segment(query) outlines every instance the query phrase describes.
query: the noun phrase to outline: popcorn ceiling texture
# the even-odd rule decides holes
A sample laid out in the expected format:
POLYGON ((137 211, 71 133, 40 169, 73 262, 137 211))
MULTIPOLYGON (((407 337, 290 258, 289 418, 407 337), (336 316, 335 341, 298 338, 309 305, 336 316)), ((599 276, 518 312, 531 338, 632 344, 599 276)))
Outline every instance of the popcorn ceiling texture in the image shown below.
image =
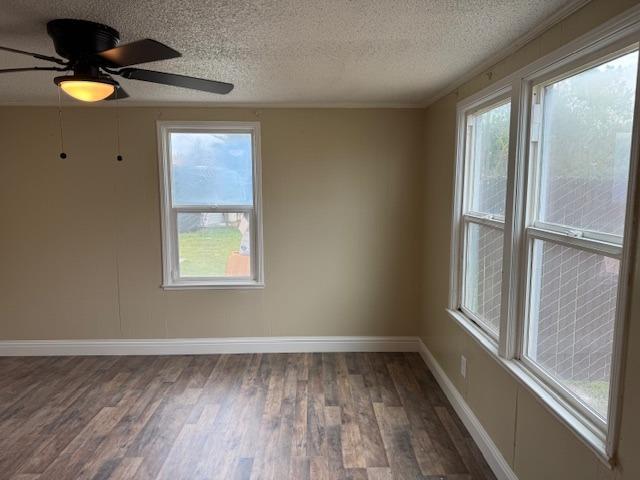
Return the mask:
MULTIPOLYGON (((128 80, 121 82, 133 98, 123 101, 129 104, 191 103, 208 104, 335 104, 418 105, 460 76, 512 42, 569 2, 565 0, 285 0, 279 1, 257 0, 152 0, 57 0, 4 0, 0 20, 0 45, 49 54, 55 53, 45 29, 46 20, 65 17, 85 19, 107 24, 120 31, 122 43, 149 36, 182 51, 183 58, 147 64, 141 67, 235 82, 236 90, 224 97, 128 80)), ((53 104, 57 102, 57 92, 52 82, 53 72, 28 72, 0 76, 0 104, 53 104)), ((0 52, 0 68, 31 66, 42 63, 29 57, 0 52)))

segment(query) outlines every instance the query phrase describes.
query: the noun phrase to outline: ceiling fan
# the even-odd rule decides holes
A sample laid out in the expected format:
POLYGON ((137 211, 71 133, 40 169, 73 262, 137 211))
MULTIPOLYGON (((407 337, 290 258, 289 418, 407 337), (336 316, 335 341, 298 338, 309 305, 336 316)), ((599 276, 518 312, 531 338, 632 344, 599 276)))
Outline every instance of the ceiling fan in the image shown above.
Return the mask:
POLYGON ((150 39, 144 39, 118 46, 120 38, 118 31, 108 26, 84 20, 68 19, 57 19, 47 22, 47 32, 53 40, 55 51, 66 60, 58 58, 1 46, 0 50, 27 55, 37 59, 55 63, 59 66, 0 69, 0 73, 10 73, 28 71, 49 71, 72 72, 66 75, 55 77, 53 82, 73 98, 88 102, 123 99, 129 96, 112 76, 116 75, 123 78, 179 87, 219 94, 227 94, 234 88, 233 84, 187 76, 129 67, 138 64, 181 57, 179 52, 157 41, 150 39))

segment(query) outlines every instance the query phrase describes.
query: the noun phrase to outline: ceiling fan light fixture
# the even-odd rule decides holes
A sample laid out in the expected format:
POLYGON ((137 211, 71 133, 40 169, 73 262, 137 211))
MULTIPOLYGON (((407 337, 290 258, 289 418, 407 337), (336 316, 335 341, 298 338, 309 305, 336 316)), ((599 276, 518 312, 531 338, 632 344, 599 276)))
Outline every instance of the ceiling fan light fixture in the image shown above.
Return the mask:
POLYGON ((66 94, 78 100, 86 102, 95 102, 103 100, 107 98, 113 94, 117 85, 113 80, 100 78, 86 77, 81 77, 77 76, 70 76, 56 77, 54 81, 66 94))
POLYGON ((233 90, 234 84, 184 75, 136 68, 132 66, 144 63, 173 59, 181 56, 180 52, 156 40, 145 38, 124 44, 119 44, 119 35, 118 31, 106 25, 84 20, 63 18, 51 20, 47 24, 47 32, 52 39, 56 53, 62 58, 1 46, 0 50, 32 57, 36 59, 51 62, 59 66, 43 66, 16 68, 0 68, 0 74, 34 71, 74 72, 54 78, 54 83, 69 96, 82 102, 92 102, 120 100, 130 97, 126 91, 112 78, 112 74, 127 79, 183 88, 216 94, 227 94, 233 90))

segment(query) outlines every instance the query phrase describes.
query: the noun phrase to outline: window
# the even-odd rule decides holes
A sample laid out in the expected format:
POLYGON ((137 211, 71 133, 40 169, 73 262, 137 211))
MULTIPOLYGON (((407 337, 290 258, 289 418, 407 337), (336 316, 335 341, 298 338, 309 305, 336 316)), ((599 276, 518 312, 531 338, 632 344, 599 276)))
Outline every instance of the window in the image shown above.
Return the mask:
POLYGON ((564 389, 601 422, 607 421, 612 350, 625 216, 638 57, 638 51, 633 51, 598 60, 597 64, 580 71, 539 83, 533 87, 530 158, 530 180, 534 194, 529 206, 531 219, 525 232, 529 242, 530 272, 527 336, 524 355, 544 375, 564 389))
POLYGON ((510 105, 509 98, 467 113, 466 122, 465 161, 468 183, 465 187, 465 196, 463 203, 464 258, 461 309, 491 336, 497 337, 499 330, 501 299, 502 256, 509 135, 510 105))
POLYGON ((577 43, 573 54, 559 53, 517 72, 488 90, 463 101, 458 105, 458 142, 456 188, 454 207, 451 292, 449 312, 513 374, 551 406, 553 411, 604 457, 611 458, 614 452, 620 360, 628 268, 629 229, 636 164, 631 151, 637 134, 636 91, 638 64, 638 44, 619 33, 587 46, 577 43))
POLYGON ((262 250, 262 233, 260 203, 260 172, 259 123, 191 122, 158 122, 161 179, 164 271, 163 278, 165 288, 206 287, 211 288, 254 287, 263 285, 262 250))

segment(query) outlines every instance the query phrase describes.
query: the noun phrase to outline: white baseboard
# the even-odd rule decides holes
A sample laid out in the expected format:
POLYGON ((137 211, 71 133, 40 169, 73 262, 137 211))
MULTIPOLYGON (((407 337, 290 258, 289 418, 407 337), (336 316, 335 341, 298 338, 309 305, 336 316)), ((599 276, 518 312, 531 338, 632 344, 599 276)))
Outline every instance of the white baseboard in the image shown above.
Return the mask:
POLYGON ((418 339, 419 353, 427 365, 447 397, 449 401, 469 432, 481 451, 489 466, 496 476, 498 480, 518 480, 516 475, 491 438, 471 409, 422 340, 418 339))
POLYGON ((70 340, 12 340, 0 341, 0 356, 58 356, 81 355, 174 355, 238 353, 289 353, 312 352, 418 352, 418 337, 384 336, 329 336, 327 337, 245 337, 211 338, 155 339, 70 340))

